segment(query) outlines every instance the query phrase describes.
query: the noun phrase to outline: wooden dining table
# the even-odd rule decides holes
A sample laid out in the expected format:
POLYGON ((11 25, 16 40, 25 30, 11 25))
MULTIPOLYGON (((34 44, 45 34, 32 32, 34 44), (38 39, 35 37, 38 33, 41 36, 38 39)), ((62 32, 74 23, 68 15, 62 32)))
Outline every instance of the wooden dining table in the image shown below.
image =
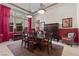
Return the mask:
POLYGON ((41 51, 42 47, 42 44, 41 44, 44 38, 34 37, 27 37, 29 38, 28 41, 28 47, 31 47, 29 46, 33 47, 34 49, 39 48, 41 51), (32 46, 31 45, 32 43, 32 46))
POLYGON ((40 50, 44 50, 46 47, 43 45, 47 45, 47 51, 49 55, 49 51, 50 47, 49 48, 50 44, 50 39, 44 36, 45 37, 38 37, 36 33, 28 33, 27 40, 28 41, 27 44, 28 49, 32 49, 30 50, 33 51, 38 48, 40 50))

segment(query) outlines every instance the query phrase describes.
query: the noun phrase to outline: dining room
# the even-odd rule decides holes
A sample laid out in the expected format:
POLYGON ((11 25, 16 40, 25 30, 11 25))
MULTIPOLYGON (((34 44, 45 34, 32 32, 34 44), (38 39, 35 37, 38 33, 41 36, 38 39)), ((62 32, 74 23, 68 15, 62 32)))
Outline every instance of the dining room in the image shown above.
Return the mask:
POLYGON ((75 55, 75 56, 79 55, 78 51, 77 53, 79 46, 79 32, 78 28, 79 30, 78 21, 79 21, 77 15, 78 17, 78 10, 77 12, 79 5, 79 4, 75 3, 1 3, 0 6, 0 17, 1 15, 0 20, 0 51, 2 51, 2 53, 0 53, 0 55, 4 55, 19 56, 70 56, 75 55))

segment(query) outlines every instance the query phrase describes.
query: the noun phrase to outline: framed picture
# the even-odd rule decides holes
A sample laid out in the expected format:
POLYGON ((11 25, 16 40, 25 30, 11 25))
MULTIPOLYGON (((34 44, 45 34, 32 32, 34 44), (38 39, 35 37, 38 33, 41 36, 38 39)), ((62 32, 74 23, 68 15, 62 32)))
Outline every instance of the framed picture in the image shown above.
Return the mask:
POLYGON ((72 18, 64 18, 66 19, 62 19, 62 27, 63 27, 67 28, 72 27, 72 18))

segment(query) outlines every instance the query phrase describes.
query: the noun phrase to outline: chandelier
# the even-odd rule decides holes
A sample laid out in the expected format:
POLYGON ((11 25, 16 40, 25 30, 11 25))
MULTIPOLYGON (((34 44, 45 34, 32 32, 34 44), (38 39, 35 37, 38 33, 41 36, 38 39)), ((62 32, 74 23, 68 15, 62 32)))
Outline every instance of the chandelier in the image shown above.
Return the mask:
POLYGON ((40 8, 38 12, 40 14, 44 14, 45 12, 44 7, 46 7, 42 4, 40 4, 40 8))

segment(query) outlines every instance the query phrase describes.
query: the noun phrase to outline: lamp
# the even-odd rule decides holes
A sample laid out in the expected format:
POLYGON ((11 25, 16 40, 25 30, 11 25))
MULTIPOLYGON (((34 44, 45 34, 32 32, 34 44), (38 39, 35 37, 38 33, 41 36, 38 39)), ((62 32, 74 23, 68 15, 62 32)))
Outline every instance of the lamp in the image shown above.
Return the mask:
POLYGON ((43 4, 40 4, 40 8, 38 12, 40 14, 44 14, 45 13, 44 6, 43 4))

